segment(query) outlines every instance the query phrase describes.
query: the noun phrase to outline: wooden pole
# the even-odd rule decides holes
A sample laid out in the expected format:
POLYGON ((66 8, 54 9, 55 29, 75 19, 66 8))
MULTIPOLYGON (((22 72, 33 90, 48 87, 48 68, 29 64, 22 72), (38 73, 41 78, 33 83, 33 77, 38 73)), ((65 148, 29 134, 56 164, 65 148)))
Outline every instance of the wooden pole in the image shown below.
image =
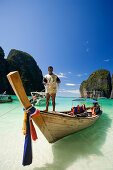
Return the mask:
POLYGON ((7 76, 8 79, 15 93, 25 109, 27 110, 28 108, 32 107, 32 106, 28 99, 22 83, 20 76, 18 71, 13 71, 15 72, 10 72, 7 76))

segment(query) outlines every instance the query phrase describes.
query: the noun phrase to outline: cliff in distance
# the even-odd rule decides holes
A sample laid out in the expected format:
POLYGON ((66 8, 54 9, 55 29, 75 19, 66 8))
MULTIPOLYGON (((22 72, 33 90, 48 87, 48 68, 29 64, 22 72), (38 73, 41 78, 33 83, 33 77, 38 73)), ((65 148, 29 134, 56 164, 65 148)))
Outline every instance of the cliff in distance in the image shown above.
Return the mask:
POLYGON ((112 86, 112 90, 111 93, 110 98, 113 99, 113 73, 112 75, 111 82, 112 86))
POLYGON ((9 52, 7 59, 4 59, 4 52, 2 48, 0 46, 0 85, 0 93, 4 93, 2 92, 6 91, 8 95, 9 94, 14 94, 14 93, 6 77, 7 74, 12 71, 19 71, 19 73, 21 77, 23 85, 28 96, 29 94, 30 96, 30 92, 33 91, 42 91, 44 88, 43 81, 43 77, 42 72, 36 62, 32 56, 25 52, 13 49, 9 52))
POLYGON ((0 94, 4 92, 5 91, 9 91, 9 89, 10 87, 7 79, 6 76, 8 72, 7 62, 4 58, 5 55, 3 50, 0 46, 0 94))
POLYGON ((82 82, 80 86, 80 91, 81 97, 103 97, 110 98, 110 97, 112 98, 111 94, 112 90, 112 87, 113 81, 111 81, 111 79, 110 72, 104 69, 100 69, 100 70, 95 71, 90 75, 88 79, 82 82))

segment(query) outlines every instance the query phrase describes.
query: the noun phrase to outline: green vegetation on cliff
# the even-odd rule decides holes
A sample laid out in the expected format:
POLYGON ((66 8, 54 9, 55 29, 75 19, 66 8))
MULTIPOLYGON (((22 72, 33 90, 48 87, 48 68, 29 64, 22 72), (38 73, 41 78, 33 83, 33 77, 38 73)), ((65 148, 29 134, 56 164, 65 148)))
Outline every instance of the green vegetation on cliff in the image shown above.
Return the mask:
POLYGON ((99 69, 101 70, 98 70, 92 73, 87 80, 82 82, 80 88, 80 92, 82 97, 90 97, 87 95, 92 93, 90 93, 91 91, 94 95, 96 93, 96 96, 94 97, 105 97, 109 98, 111 93, 112 86, 111 85, 111 79, 110 72, 104 69, 99 69), (97 92, 101 92, 97 94, 96 92, 97 92))
POLYGON ((8 82, 6 78, 6 75, 11 71, 19 71, 25 90, 28 96, 29 94, 30 96, 30 92, 33 91, 40 91, 44 89, 43 81, 43 77, 42 72, 36 62, 32 56, 25 52, 13 49, 10 52, 6 60, 3 56, 3 52, 0 47, 0 58, 2 58, 2 60, 0 64, 2 63, 2 65, 0 65, 0 70, 1 72, 4 67, 4 73, 1 77, 0 75, 0 80, 2 83, 4 82, 4 84, 5 86, 0 87, 0 93, 3 93, 5 91, 10 94, 13 94, 13 92, 8 82), (7 81, 3 81, 3 80, 4 79, 7 81))
POLYGON ((111 82, 112 86, 112 90, 111 93, 110 98, 113 99, 113 73, 112 75, 111 82))

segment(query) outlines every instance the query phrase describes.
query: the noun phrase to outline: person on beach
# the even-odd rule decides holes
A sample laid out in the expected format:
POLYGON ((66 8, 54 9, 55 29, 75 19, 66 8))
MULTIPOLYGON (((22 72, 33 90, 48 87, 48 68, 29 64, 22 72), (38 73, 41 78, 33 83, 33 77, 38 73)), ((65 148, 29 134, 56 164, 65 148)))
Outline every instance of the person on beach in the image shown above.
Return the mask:
POLYGON ((60 80, 57 75, 56 76, 53 72, 53 67, 51 66, 49 66, 48 69, 49 74, 46 75, 44 79, 44 82, 47 87, 46 90, 46 110, 43 111, 48 111, 48 109, 50 97, 52 97, 53 112, 55 112, 55 99, 57 91, 57 83, 59 86, 60 80))

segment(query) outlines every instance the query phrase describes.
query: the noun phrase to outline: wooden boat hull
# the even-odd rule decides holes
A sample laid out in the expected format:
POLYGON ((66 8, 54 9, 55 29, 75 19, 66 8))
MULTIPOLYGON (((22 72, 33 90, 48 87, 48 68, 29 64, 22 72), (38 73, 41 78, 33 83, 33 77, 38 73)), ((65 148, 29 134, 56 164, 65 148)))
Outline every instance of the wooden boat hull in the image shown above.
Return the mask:
POLYGON ((39 128, 50 144, 51 143, 56 142, 58 140, 64 137, 79 131, 88 127, 92 125, 97 121, 100 116, 102 112, 101 110, 99 114, 94 116, 95 117, 74 117, 58 112, 60 113, 56 113, 44 112, 40 112, 40 115, 37 116, 33 118, 33 119, 35 123, 39 128))

